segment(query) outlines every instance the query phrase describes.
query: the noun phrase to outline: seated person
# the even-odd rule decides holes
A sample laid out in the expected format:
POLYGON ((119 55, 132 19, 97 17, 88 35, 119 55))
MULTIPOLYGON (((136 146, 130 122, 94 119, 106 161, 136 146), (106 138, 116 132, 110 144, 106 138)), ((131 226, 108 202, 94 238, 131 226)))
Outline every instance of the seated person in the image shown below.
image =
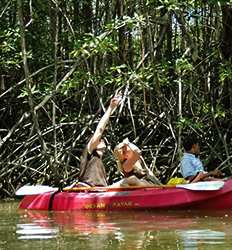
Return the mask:
POLYGON ((111 185, 111 187, 115 187, 140 186, 153 186, 154 184, 159 185, 161 184, 159 180, 155 177, 151 170, 147 167, 145 162, 142 156, 141 155, 141 150, 127 139, 124 140, 124 141, 116 146, 114 150, 114 154, 120 171, 124 176, 124 178, 118 182, 111 185))
POLYGON ((199 143, 196 137, 192 136, 189 136, 185 138, 183 142, 183 146, 185 151, 183 156, 181 160, 181 173, 183 177, 187 180, 192 183, 200 181, 218 180, 214 177, 221 175, 220 171, 216 169, 214 171, 206 172, 204 169, 202 161, 199 159, 200 149, 199 143))
POLYGON ((106 144, 102 138, 102 135, 109 120, 110 116, 118 105, 121 99, 121 94, 111 99, 110 105, 101 119, 94 133, 83 152, 81 158, 80 166, 80 170, 78 178, 79 182, 76 186, 87 186, 85 187, 92 186, 107 186, 106 172, 102 161, 102 157, 104 152, 106 148, 106 144))

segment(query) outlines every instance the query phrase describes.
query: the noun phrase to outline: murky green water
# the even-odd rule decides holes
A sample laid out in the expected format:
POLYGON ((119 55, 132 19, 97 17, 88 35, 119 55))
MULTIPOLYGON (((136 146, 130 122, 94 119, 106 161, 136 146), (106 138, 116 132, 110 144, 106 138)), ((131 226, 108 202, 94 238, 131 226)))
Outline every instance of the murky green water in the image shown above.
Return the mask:
POLYGON ((108 249, 130 250, 139 249, 189 249, 232 249, 232 211, 216 212, 167 211, 153 212, 149 211, 129 212, 81 212, 43 212, 18 210, 17 206, 19 202, 0 202, 0 250, 7 249, 11 250, 18 249, 69 249, 103 250, 108 249))

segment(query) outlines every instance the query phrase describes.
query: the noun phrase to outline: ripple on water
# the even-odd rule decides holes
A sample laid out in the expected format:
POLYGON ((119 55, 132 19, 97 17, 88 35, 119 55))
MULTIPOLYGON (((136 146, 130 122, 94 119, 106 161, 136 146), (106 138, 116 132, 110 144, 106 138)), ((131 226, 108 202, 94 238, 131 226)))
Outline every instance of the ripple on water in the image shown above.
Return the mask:
POLYGON ((220 231, 216 231, 208 229, 202 229, 197 230, 187 230, 183 231, 181 230, 177 231, 177 235, 178 233, 181 237, 183 241, 184 246, 187 247, 191 247, 196 245, 199 243, 207 245, 219 245, 224 244, 225 238, 225 233, 220 231))
POLYGON ((54 238, 58 236, 59 230, 58 228, 50 228, 41 226, 36 224, 31 223, 29 224, 18 224, 17 227, 16 234, 18 235, 18 239, 49 239, 54 238))

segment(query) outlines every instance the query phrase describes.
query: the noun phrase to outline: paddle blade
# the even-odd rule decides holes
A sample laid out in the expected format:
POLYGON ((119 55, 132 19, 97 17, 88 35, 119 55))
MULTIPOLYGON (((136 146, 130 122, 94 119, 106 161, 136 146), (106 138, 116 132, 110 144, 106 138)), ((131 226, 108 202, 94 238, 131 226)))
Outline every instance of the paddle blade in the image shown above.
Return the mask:
POLYGON ((224 181, 207 181, 203 182, 199 182, 187 184, 179 184, 175 186, 178 188, 182 188, 195 191, 212 191, 221 189, 224 185, 224 181))
POLYGON ((58 190, 58 188, 48 186, 44 185, 36 185, 28 186, 30 185, 26 185, 24 186, 23 186, 17 190, 15 194, 16 194, 16 196, 33 195, 39 194, 47 192, 53 192, 58 190))

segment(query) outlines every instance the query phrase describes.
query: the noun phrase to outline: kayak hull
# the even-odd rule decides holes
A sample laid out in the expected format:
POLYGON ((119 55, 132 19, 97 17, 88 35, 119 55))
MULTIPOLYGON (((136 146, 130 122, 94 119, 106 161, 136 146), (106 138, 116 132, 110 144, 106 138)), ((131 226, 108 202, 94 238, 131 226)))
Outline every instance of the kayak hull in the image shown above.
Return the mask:
POLYGON ((204 209, 211 210, 215 209, 220 210, 232 208, 232 180, 227 180, 224 186, 220 190, 208 191, 195 191, 174 187, 164 187, 144 188, 113 191, 106 191, 100 190, 98 191, 70 192, 65 191, 61 192, 47 192, 42 194, 30 195, 24 196, 19 205, 20 209, 39 210, 70 211, 75 210, 85 211, 98 210, 122 210, 157 209, 204 209))

